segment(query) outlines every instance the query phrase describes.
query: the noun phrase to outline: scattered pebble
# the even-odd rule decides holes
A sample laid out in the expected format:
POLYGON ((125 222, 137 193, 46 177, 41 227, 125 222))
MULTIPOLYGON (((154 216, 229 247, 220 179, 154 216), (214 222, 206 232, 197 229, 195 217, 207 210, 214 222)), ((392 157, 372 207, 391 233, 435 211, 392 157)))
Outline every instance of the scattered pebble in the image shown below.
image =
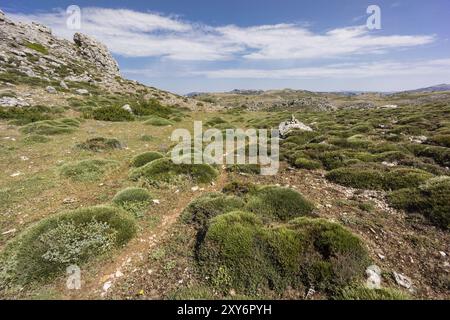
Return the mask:
POLYGON ((12 174, 11 173, 10 177, 16 177, 22 175, 22 173, 20 172, 16 172, 12 174))
POLYGON ((195 186, 190 189, 194 192, 195 192, 199 190, 199 187, 197 186, 195 186))
POLYGON ((400 274, 396 272, 394 272, 394 277, 397 284, 407 289, 410 289, 412 286, 412 280, 408 277, 402 274, 400 274))
POLYGON ((152 200, 154 204, 160 204, 160 200, 156 199, 152 200))
POLYGON ((14 229, 11 229, 2 233, 2 235, 6 235, 9 234, 17 232, 16 231, 15 227, 14 229))

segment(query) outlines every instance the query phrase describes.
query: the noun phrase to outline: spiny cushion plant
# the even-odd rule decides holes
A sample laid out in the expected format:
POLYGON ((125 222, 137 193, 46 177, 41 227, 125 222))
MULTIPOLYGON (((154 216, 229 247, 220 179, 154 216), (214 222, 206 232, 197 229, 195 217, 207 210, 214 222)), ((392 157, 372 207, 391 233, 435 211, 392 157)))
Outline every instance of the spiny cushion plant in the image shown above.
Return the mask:
POLYGON ((165 126, 172 125, 173 123, 173 122, 167 119, 157 116, 151 116, 143 123, 147 125, 158 126, 165 126))
POLYGON ((392 206, 396 208, 405 210, 408 212, 415 212, 423 214, 427 218, 434 224, 444 229, 450 229, 450 177, 444 176, 431 179, 424 184, 416 188, 408 188, 395 191, 388 196, 388 199, 392 206))
POLYGON ((123 190, 117 193, 113 199, 112 202, 117 205, 129 212, 133 213, 137 217, 142 217, 146 209, 147 209, 153 198, 149 191, 146 189, 134 187, 130 187, 123 190))
POLYGON ((301 157, 300 157, 295 160, 295 166, 298 168, 312 170, 321 168, 321 163, 317 161, 312 160, 301 157))
POLYGON ((72 163, 64 164, 60 169, 60 175, 66 178, 70 178, 76 181, 94 181, 98 179, 108 170, 118 165, 118 162, 112 160, 96 159, 88 159, 72 163))
POLYGON ((76 147, 80 149, 97 152, 109 150, 120 149, 122 148, 122 145, 119 140, 118 140, 114 138, 94 137, 96 138, 91 138, 86 140, 85 142, 79 144, 78 143, 76 147))
POLYGON ((174 182, 180 179, 187 178, 194 182, 203 183, 208 183, 214 180, 218 174, 217 170, 207 164, 175 164, 170 158, 160 158, 149 163, 139 168, 133 169, 130 173, 130 179, 135 180, 143 178, 151 182, 165 182, 169 183, 174 182))
POLYGON ((427 180, 433 177, 433 175, 422 170, 407 168, 398 168, 390 169, 379 166, 369 166, 365 165, 359 166, 352 166, 335 169, 329 172, 325 177, 329 180, 345 186, 363 189, 388 190, 395 190, 412 186, 418 186, 427 180))
POLYGON ((42 220, 31 226, 10 242, 0 255, 0 287, 7 287, 13 285, 22 285, 49 280, 63 273, 68 266, 74 264, 81 265, 91 260, 95 259, 125 245, 136 233, 136 222, 119 208, 104 206, 97 206, 61 213, 42 220))
POLYGON ((266 186, 259 188, 254 192, 250 194, 246 207, 246 210, 253 212, 261 216, 272 219, 277 219, 286 221, 295 217, 307 215, 311 215, 314 209, 314 205, 295 190, 276 186, 266 186))
POLYGON ((201 228, 204 228, 210 219, 218 215, 228 212, 238 210, 244 207, 245 205, 244 201, 238 197, 234 196, 228 196, 221 193, 208 193, 190 202, 188 206, 183 210, 182 219, 185 223, 193 224, 201 228))
POLYGON ((105 121, 117 122, 126 121, 133 121, 134 117, 131 113, 119 106, 106 106, 97 108, 92 111, 85 114, 85 118, 92 118, 96 120, 105 121))
POLYGON ((313 286, 318 289, 327 292, 334 292, 339 288, 346 286, 357 279, 362 275, 369 260, 367 253, 360 239, 339 225, 322 219, 298 218, 291 223, 276 227, 268 227, 253 213, 235 211, 216 216, 212 219, 204 237, 198 247, 198 262, 200 270, 210 277, 210 283, 218 289, 225 292, 231 288, 246 294, 252 294, 261 290, 274 290, 281 293, 289 286, 296 288, 303 286, 309 287, 313 286))
POLYGON ((34 122, 28 124, 21 128, 20 131, 25 134, 53 135, 71 133, 79 127, 80 123, 77 119, 61 119, 59 120, 46 120, 34 122))
POLYGON ((223 193, 229 195, 234 195, 240 197, 246 196, 247 194, 256 192, 257 188, 257 186, 253 184, 248 182, 236 181, 232 181, 224 186, 222 190, 223 193))
POLYGON ((148 152, 142 153, 134 157, 131 161, 131 165, 134 167, 141 167, 157 159, 163 158, 165 156, 164 155, 158 152, 150 152, 152 151, 148 152))

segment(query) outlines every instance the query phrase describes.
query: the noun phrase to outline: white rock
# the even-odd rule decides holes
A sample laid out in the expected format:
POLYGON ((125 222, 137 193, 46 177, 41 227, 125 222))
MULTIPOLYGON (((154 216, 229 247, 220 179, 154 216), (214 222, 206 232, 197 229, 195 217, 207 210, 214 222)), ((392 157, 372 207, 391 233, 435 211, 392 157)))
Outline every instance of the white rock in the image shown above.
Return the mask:
POLYGON ((9 234, 17 232, 16 231, 16 229, 10 229, 10 230, 3 232, 2 235, 6 235, 9 234))
POLYGON ((0 99, 0 106, 5 107, 25 107, 29 106, 29 102, 28 104, 24 99, 20 98, 8 97, 3 97, 1 98, 0 99))
POLYGON ((447 255, 445 252, 441 251, 439 251, 439 253, 441 256, 442 257, 446 257, 447 255))
POLYGON ((103 290, 105 293, 110 289, 112 285, 112 281, 109 281, 105 282, 103 286, 103 290))
POLYGON ((117 270, 115 274, 115 277, 118 278, 122 277, 124 274, 119 270, 117 270))
POLYGON ((156 199, 152 200, 154 204, 160 204, 160 200, 156 199))
POLYGON ((123 106, 122 105, 122 109, 130 113, 130 114, 134 114, 132 109, 130 105, 128 104, 127 104, 123 106))
POLYGON ((89 93, 89 91, 85 89, 79 89, 75 90, 76 93, 80 95, 88 95, 89 93))
POLYGON ((69 89, 68 85, 63 81, 65 80, 61 80, 60 85, 63 89, 68 90, 69 89))
POLYGON ((377 289, 381 288, 381 269, 376 265, 372 265, 367 268, 365 272, 367 276, 366 285, 369 289, 377 289))
POLYGON ((425 143, 428 139, 426 136, 412 136, 410 137, 409 138, 410 142, 421 144, 425 143))
POLYGON ((407 289, 410 289, 412 286, 412 280, 408 277, 402 274, 400 274, 396 272, 394 272, 394 277, 397 284, 407 289))
POLYGON ((288 132, 292 130, 313 131, 313 129, 299 121, 292 114, 292 118, 290 120, 283 122, 279 124, 279 131, 281 136, 285 136, 288 132))
POLYGON ((199 187, 197 186, 195 186, 190 189, 194 192, 195 192, 199 190, 199 187))
POLYGON ((11 173, 10 177, 16 177, 21 175, 23 173, 19 172, 16 172, 12 174, 11 173))
POLYGON ((57 92, 55 88, 51 86, 47 86, 46 89, 47 92, 52 94, 56 94, 57 92))

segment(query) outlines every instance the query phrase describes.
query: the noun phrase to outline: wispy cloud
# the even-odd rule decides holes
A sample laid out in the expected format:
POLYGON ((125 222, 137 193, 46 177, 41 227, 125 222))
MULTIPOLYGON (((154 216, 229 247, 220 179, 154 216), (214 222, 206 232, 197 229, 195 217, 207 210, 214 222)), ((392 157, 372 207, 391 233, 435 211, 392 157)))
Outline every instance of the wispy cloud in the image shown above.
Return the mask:
POLYGON ((205 76, 211 78, 254 79, 303 79, 330 78, 349 79, 401 76, 448 75, 450 68, 450 59, 437 59, 433 60, 408 62, 389 61, 385 61, 374 63, 357 63, 335 64, 326 65, 318 67, 291 68, 287 69, 227 69, 215 70, 195 71, 191 74, 205 76))
MULTIPOLYGON (((353 26, 335 29, 322 33, 313 32, 303 25, 291 24, 282 24, 241 27, 233 25, 214 27, 181 20, 176 16, 165 16, 150 12, 140 12, 123 9, 112 9, 89 7, 82 9, 82 32, 93 36, 107 45, 113 53, 127 57, 159 57, 176 60, 213 61, 240 59, 250 61, 318 59, 387 52, 393 50, 422 46, 435 41, 435 35, 380 35, 369 31, 363 26, 353 26)), ((52 12, 31 14, 12 14, 15 20, 38 21, 50 26, 56 34, 70 39, 75 31, 67 29, 65 12, 61 10, 52 12)))

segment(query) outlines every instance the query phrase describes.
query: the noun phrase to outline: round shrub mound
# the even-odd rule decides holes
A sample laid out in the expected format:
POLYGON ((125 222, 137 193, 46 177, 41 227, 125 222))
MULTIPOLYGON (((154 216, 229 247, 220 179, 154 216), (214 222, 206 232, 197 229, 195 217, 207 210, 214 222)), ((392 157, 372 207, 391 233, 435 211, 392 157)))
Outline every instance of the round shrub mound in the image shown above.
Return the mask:
POLYGON ((39 282, 51 279, 63 273, 68 266, 74 264, 80 265, 109 252, 126 244, 136 233, 136 222, 119 208, 103 206, 96 207, 84 208, 59 214, 42 220, 27 229, 6 246, 0 257, 0 287, 18 284, 28 284, 32 282, 39 282))
POLYGON ((346 167, 335 169, 326 174, 326 178, 331 181, 345 186, 362 189, 385 190, 395 190, 412 186, 419 186, 427 180, 433 177, 433 175, 420 169, 402 168, 390 169, 374 166, 349 166, 351 167, 346 167))
POLYGON ((131 171, 130 176, 131 180, 136 180, 142 177, 143 178, 151 182, 165 182, 169 183, 174 182, 183 177, 187 177, 194 182, 203 183, 208 183, 214 180, 218 174, 217 170, 207 164, 174 164, 170 158, 162 158, 153 161, 139 168, 137 168, 131 171))
POLYGON ((194 224, 198 227, 205 227, 210 219, 216 216, 227 212, 239 210, 245 206, 245 204, 243 200, 235 196, 229 196, 219 193, 208 193, 192 201, 185 209, 182 214, 182 220, 186 223, 194 224))
POLYGON ((109 169, 119 164, 116 161, 100 159, 89 159, 63 165, 60 169, 60 173, 63 177, 70 178, 76 181, 94 181, 98 179, 109 169))
POLYGON ((163 158, 165 156, 164 155, 158 152, 146 152, 136 156, 132 159, 131 164, 134 167, 141 167, 148 163, 149 163, 157 159, 163 158))
POLYGON ((118 192, 115 196, 112 201, 115 204, 119 206, 129 212, 133 214, 138 218, 142 217, 147 209, 153 198, 151 194, 147 190, 142 188, 131 187, 118 192))
POLYGON ((321 164, 320 162, 304 158, 300 157, 295 160, 295 166, 298 168, 310 170, 320 169, 322 165, 321 164))
POLYGON ((96 138, 92 138, 88 139, 84 142, 77 145, 77 148, 84 150, 96 152, 104 151, 107 150, 122 149, 122 145, 119 140, 118 140, 114 138, 94 137, 96 138))
POLYGON ((123 205, 124 203, 131 202, 138 202, 143 203, 141 202, 150 203, 151 200, 152 202, 152 195, 146 189, 140 188, 131 187, 126 189, 125 189, 117 193, 113 199, 113 203, 117 204, 118 205, 123 205))
POLYGON ((53 135, 71 133, 75 131, 75 129, 79 127, 80 123, 77 119, 61 119, 59 120, 46 120, 34 122, 28 124, 20 129, 21 132, 25 134, 49 135, 53 135))
POLYGON ((274 290, 281 293, 289 286, 296 288, 313 286, 318 289, 328 292, 334 292, 340 288, 348 285, 363 275, 369 259, 366 251, 360 239, 339 225, 321 219, 299 218, 287 225, 276 227, 266 227, 254 213, 236 211, 217 216, 210 221, 210 225, 198 249, 198 265, 202 272, 209 277, 214 287, 225 292, 229 289, 233 288, 245 294, 253 294, 261 290, 274 290))
POLYGON ((408 188, 395 191, 388 196, 388 199, 392 206, 398 209, 402 209, 408 212, 416 212, 422 214, 434 224, 444 229, 450 229, 450 177, 443 176, 428 180, 426 183, 417 188, 408 188))
POLYGON ((314 209, 314 205, 299 193, 293 189, 274 186, 265 186, 252 193, 249 198, 247 203, 246 210, 257 214, 264 217, 275 218, 284 221, 286 221, 298 216, 311 215, 314 209))
POLYGON ((145 125, 160 126, 165 126, 172 125, 173 123, 173 122, 167 119, 157 116, 151 116, 149 119, 144 122, 145 125))
POLYGON ((240 197, 244 196, 250 193, 256 192, 257 188, 256 186, 251 183, 247 182, 236 181, 232 181, 224 186, 222 190, 223 194, 234 195, 240 197))
POLYGON ((92 115, 88 115, 86 116, 91 117, 96 120, 105 121, 115 122, 128 121, 133 121, 134 117, 131 113, 126 110, 125 110, 118 106, 105 106, 93 110, 92 115))

